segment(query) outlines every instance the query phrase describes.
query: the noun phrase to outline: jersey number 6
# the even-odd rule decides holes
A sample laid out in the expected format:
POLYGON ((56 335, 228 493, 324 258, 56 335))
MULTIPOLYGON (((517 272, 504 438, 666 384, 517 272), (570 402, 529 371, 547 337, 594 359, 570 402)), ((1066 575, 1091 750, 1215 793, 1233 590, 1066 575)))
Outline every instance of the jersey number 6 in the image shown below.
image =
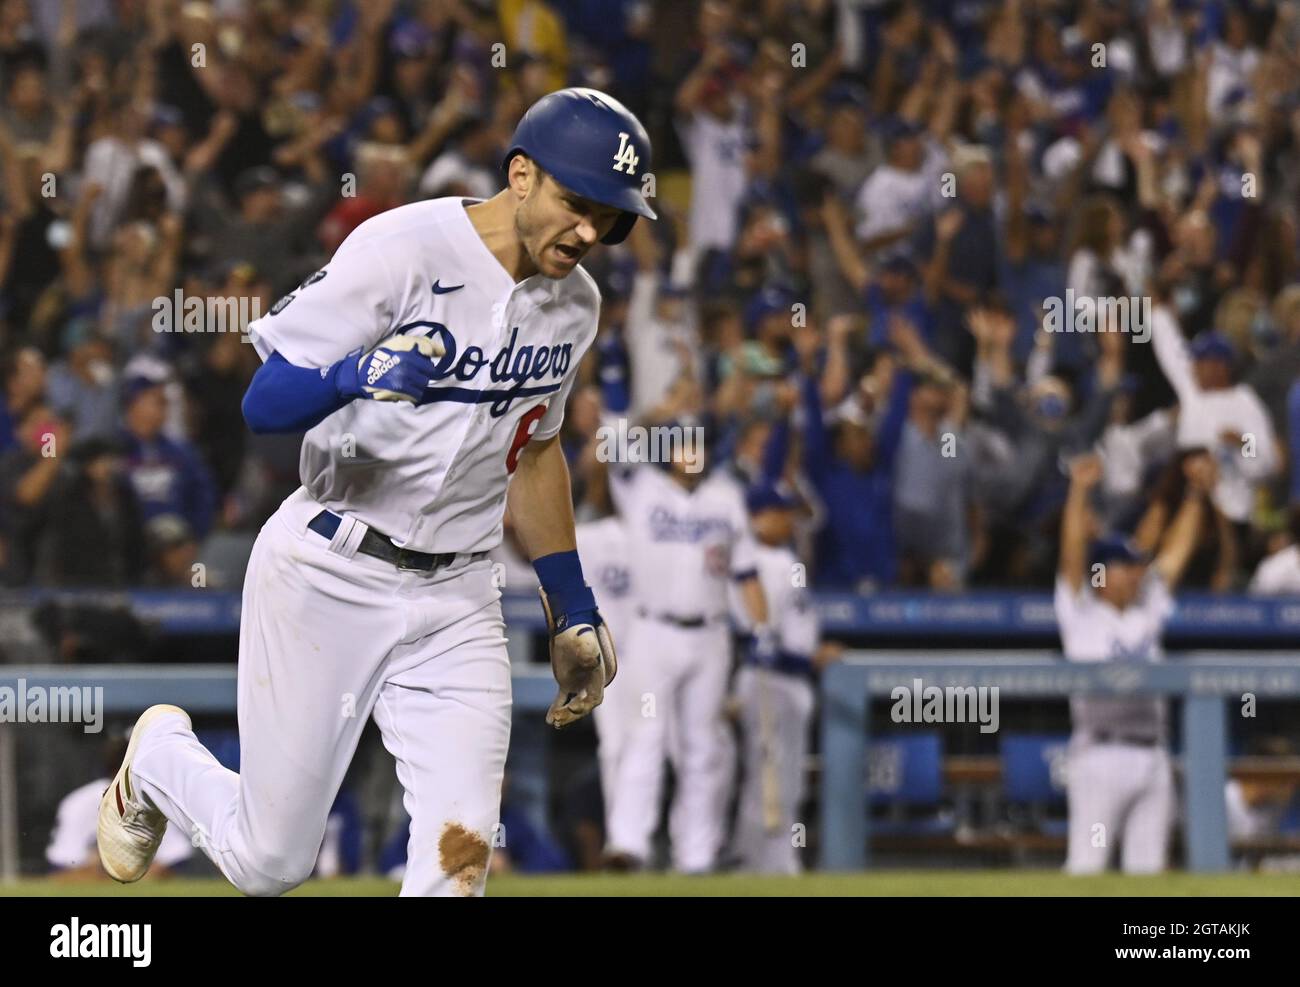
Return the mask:
POLYGON ((547 404, 543 403, 531 409, 521 418, 507 456, 506 463, 508 474, 513 474, 517 468, 519 455, 530 440, 540 420, 547 410, 547 404))

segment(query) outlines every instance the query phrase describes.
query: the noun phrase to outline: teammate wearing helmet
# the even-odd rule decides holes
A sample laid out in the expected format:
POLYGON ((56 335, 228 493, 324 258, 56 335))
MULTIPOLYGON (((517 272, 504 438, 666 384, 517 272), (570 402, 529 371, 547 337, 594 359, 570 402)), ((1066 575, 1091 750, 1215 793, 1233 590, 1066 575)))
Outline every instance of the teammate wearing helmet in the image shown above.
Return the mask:
POLYGON ((501 785, 510 731, 510 673, 501 608, 486 553, 500 542, 506 506, 540 577, 558 693, 546 721, 562 727, 595 709, 616 670, 615 650, 577 558, 568 471, 557 439, 576 369, 596 332, 600 294, 578 263, 596 241, 618 242, 639 216, 655 217, 640 193, 651 152, 644 128, 620 103, 593 89, 568 89, 541 98, 522 119, 503 164, 507 187, 484 202, 445 197, 395 208, 361 224, 329 262, 248 327, 263 363, 244 398, 244 416, 255 432, 304 431, 299 487, 263 527, 250 558, 242 600, 238 689, 241 771, 229 772, 200 744, 183 709, 156 705, 141 715, 121 768, 100 803, 99 850, 108 874, 125 883, 144 875, 170 820, 198 845, 232 883, 247 894, 282 894, 309 876, 331 807, 367 718, 373 714, 396 764, 412 823, 403 895, 482 894, 492 846, 509 839, 498 827, 501 785))

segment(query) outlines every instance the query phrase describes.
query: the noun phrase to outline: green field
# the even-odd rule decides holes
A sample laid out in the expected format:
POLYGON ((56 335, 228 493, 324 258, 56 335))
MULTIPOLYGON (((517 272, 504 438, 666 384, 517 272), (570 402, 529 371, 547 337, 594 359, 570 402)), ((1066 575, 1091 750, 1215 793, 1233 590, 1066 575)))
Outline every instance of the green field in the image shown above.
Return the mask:
MULTIPOLYGON (((1180 873, 1149 877, 1102 876, 1077 879, 1052 871, 963 872, 943 871, 886 871, 868 874, 821 875, 787 878, 728 875, 697 878, 668 875, 495 876, 488 883, 488 896, 509 897, 614 896, 1200 896, 1300 896, 1300 875, 1260 874, 1197 875, 1180 873)), ((126 887, 110 883, 65 883, 28 879, 14 884, 0 884, 0 896, 237 896, 233 888, 218 880, 179 880, 147 882, 126 887)), ((291 896, 394 896, 398 885, 387 880, 363 879, 315 880, 292 892, 291 896)))

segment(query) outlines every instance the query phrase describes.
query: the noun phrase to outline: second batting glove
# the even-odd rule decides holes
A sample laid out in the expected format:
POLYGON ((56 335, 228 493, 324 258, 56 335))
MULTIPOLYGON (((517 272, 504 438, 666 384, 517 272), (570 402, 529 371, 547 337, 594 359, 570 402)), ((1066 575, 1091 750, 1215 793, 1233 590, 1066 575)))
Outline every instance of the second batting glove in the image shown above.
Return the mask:
POLYGON ((576 550, 545 555, 533 562, 541 584, 539 590, 549 633, 551 665, 559 690, 546 715, 546 723, 560 729, 588 714, 603 701, 605 687, 614 680, 617 670, 617 659, 611 635, 596 607, 594 594, 583 578, 580 561, 576 550))

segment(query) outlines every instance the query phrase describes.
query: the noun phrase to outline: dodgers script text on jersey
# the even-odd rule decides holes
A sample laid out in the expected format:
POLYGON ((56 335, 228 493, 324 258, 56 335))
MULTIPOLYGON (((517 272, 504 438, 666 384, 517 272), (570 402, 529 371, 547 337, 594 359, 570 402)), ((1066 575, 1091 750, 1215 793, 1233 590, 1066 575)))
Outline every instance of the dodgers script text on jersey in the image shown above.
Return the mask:
POLYGON ((558 432, 576 367, 595 336, 600 293, 581 266, 570 278, 555 280, 536 275, 516 284, 474 231, 461 198, 444 198, 402 206, 365 222, 347 238, 329 264, 248 329, 262 358, 274 351, 300 366, 328 366, 353 350, 368 349, 397 332, 440 337, 446 350, 419 406, 395 409, 370 401, 351 402, 310 430, 302 443, 301 475, 312 500, 329 509, 353 515, 409 549, 426 552, 485 551, 499 543, 506 488, 520 449, 532 438, 545 439, 558 432))

